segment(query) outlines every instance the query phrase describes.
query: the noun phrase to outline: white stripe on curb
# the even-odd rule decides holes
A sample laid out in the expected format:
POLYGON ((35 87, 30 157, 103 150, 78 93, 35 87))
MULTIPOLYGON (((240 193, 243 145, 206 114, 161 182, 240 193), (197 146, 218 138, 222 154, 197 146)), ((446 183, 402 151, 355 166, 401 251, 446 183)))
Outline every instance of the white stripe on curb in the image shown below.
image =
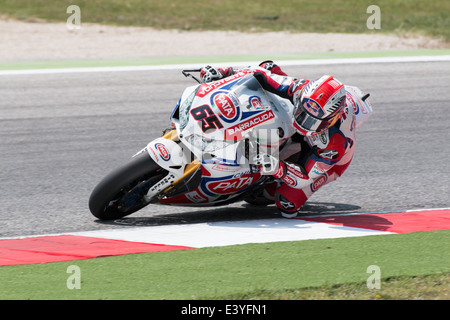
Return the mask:
POLYGON ((286 241, 296 241, 318 239, 325 239, 374 235, 393 234, 389 232, 358 228, 339 226, 323 223, 292 219, 270 219, 239 221, 230 221, 206 223, 163 226, 133 227, 124 229, 105 230, 69 233, 72 235, 85 236, 119 240, 149 243, 186 246, 198 248, 254 243, 264 243, 286 241))

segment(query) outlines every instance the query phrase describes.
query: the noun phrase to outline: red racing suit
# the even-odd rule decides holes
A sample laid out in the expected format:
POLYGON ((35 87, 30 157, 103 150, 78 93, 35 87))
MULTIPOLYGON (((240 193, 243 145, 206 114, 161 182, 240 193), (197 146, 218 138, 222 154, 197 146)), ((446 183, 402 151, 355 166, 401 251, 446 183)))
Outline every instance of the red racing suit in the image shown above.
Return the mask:
MULTIPOLYGON (((278 208, 285 217, 295 217, 300 209, 311 195, 324 185, 333 181, 343 174, 352 160, 355 146, 355 114, 353 108, 346 106, 345 111, 336 124, 320 134, 309 136, 304 136, 298 133, 292 136, 280 151, 280 161, 278 169, 273 175, 281 183, 273 184, 267 188, 264 193, 267 198, 274 200, 278 208)), ((219 68, 218 70, 224 78, 239 72, 253 73, 264 89, 291 101, 294 105, 294 98, 301 94, 303 89, 311 81, 304 79, 290 77, 271 61, 264 61, 259 67, 238 69, 232 68, 219 68)), ((350 93, 347 92, 347 100, 350 93)))

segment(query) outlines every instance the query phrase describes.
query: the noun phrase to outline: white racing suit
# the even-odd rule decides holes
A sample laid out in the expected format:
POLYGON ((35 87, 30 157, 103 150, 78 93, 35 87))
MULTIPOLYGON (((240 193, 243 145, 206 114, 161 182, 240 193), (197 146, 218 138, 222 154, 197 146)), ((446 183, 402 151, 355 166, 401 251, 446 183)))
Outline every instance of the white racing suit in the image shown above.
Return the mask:
MULTIPOLYGON (((325 185, 337 179, 348 167, 353 157, 355 145, 355 112, 348 102, 352 95, 347 91, 347 99, 345 111, 336 124, 322 133, 307 137, 297 133, 292 136, 280 151, 280 159, 278 169, 273 175, 279 181, 269 185, 263 193, 268 199, 273 200, 284 217, 291 218, 296 216, 301 208, 312 194, 325 185)), ((236 72, 244 72, 253 73, 264 89, 289 100, 293 103, 293 97, 299 94, 310 80, 289 77, 279 67, 269 60, 260 64, 260 67, 239 69, 227 68, 221 68, 217 69, 221 77, 227 77, 232 75, 236 72)))

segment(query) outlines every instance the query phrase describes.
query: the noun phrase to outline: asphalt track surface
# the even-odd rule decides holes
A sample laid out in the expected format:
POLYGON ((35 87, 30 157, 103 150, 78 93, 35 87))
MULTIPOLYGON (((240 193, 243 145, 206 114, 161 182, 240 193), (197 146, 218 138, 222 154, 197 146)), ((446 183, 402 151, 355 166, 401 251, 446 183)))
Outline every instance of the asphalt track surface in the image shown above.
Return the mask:
MULTIPOLYGON (((204 208, 174 207, 151 205, 128 217, 110 222, 99 221, 90 214, 87 203, 91 191, 104 175, 127 160, 151 140, 157 137, 168 124, 170 114, 184 88, 193 83, 192 79, 184 78, 179 70, 21 75, 0 76, 0 237, 10 237, 142 226, 177 224, 262 218, 279 218, 274 207, 256 208, 241 202, 226 207, 204 208)), ((347 172, 335 182, 322 188, 313 195, 303 209, 305 215, 317 215, 356 212, 377 212, 450 207, 449 191, 450 179, 450 128, 449 102, 450 98, 450 62, 415 62, 417 63, 354 64, 284 67, 286 73, 307 78, 315 78, 323 74, 332 74, 347 84, 357 86, 370 93, 374 114, 358 131, 355 156, 347 172)))

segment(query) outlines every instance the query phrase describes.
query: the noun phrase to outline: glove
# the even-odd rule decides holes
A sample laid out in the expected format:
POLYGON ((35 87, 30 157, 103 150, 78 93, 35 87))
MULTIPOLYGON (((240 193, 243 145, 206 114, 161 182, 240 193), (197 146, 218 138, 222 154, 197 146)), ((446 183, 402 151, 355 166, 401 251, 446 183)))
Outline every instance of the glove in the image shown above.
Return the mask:
POLYGON ((206 83, 222 79, 224 76, 220 71, 219 69, 213 67, 209 65, 201 69, 200 74, 200 75, 202 82, 206 83))
POLYGON ((257 155, 253 158, 254 164, 257 165, 262 175, 272 175, 274 178, 279 179, 288 185, 294 188, 298 189, 304 186, 305 183, 309 181, 309 177, 303 168, 294 164, 289 164, 270 155, 263 153, 257 155))
POLYGON ((275 64, 272 60, 267 60, 260 63, 259 66, 265 69, 270 71, 271 73, 282 76, 289 76, 284 72, 283 72, 279 66, 275 64))

